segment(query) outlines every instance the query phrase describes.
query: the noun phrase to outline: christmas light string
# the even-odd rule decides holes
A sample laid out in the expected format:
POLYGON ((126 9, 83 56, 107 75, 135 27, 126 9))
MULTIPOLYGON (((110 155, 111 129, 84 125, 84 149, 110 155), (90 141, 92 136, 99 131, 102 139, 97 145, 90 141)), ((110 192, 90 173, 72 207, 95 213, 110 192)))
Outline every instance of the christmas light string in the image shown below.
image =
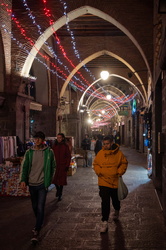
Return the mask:
MULTIPOLYGON (((61 52, 65 59, 69 62, 72 67, 72 68, 76 68, 76 67, 73 62, 69 59, 66 52, 64 48, 61 44, 59 37, 58 37, 56 32, 53 26, 54 21, 53 20, 51 17, 53 15, 49 14, 52 12, 47 8, 47 2, 46 0, 42 0, 44 4, 44 10, 43 8, 45 16, 48 17, 49 21, 49 23, 53 31, 54 36, 56 40, 61 52)), ((78 70, 77 72, 85 82, 89 85, 91 85, 88 82, 82 75, 78 70)))
MULTIPOLYGON (((65 1, 61 0, 59 0, 61 4, 62 3, 63 4, 64 12, 63 14, 66 16, 66 22, 67 30, 70 34, 72 42, 71 40, 71 42, 74 52, 76 56, 79 60, 79 61, 84 69, 86 70, 86 73, 87 71, 92 78, 94 82, 95 80, 96 82, 96 79, 94 75, 92 73, 86 66, 82 61, 78 50, 76 47, 76 43, 75 39, 74 34, 71 30, 69 24, 69 19, 67 13, 67 5, 65 1)), ((105 94, 107 94, 106 90, 98 83, 97 82, 97 86, 102 89, 105 94)), ((93 86, 92 87, 95 91, 95 87, 93 86)), ((104 98, 104 95, 103 96, 104 98)))
MULTIPOLYGON (((66 2, 65 2, 61 0, 60 1, 62 4, 63 2, 64 10, 64 14, 66 17, 66 21, 67 29, 71 34, 72 41, 74 50, 75 50, 76 42, 75 44, 75 39, 73 33, 72 33, 68 24, 68 19, 66 11, 67 7, 66 2)), ((124 97, 118 97, 118 99, 116 99, 114 98, 116 102, 119 102, 120 100, 120 105, 118 106, 120 106, 126 102, 130 101, 134 98, 133 96, 130 100, 128 97, 124 96, 124 97), (124 98, 127 100, 123 100, 123 98, 124 98)), ((108 115, 104 115, 103 117, 107 118, 111 116, 112 117, 116 114, 115 110, 113 108, 110 108, 106 110, 109 111, 108 115), (110 109, 112 112, 112 114, 110 114, 110 109)), ((75 54, 81 61, 80 54, 79 56, 77 49, 75 54)), ((102 87, 99 84, 97 85, 100 87, 102 87)), ((101 88, 105 91, 103 92, 107 92, 103 89, 105 88, 101 88)), ((97 110, 94 112, 97 113, 97 110)))
MULTIPOLYGON (((110 121, 105 121, 107 122, 96 122, 91 126, 92 130, 94 128, 102 127, 103 126, 110 125, 110 121)), ((111 116, 111 118, 112 118, 112 117, 111 116)))
POLYGON ((94 121, 92 127, 91 128, 95 127, 104 126, 108 124, 110 124, 110 120, 116 115, 116 111, 115 113, 111 114, 109 118, 110 119, 106 119, 102 121, 94 121))
MULTIPOLYGON (((48 56, 42 54, 34 45, 34 43, 32 39, 28 37, 27 37, 25 29, 23 29, 20 23, 17 19, 18 18, 15 18, 10 9, 6 8, 6 10, 9 14, 10 16, 11 14, 12 19, 16 24, 18 28, 19 28, 21 33, 24 37, 25 39, 29 41, 31 45, 35 47, 35 50, 36 48, 40 56, 42 57, 46 60, 49 61, 52 66, 53 67, 55 68, 62 74, 67 78, 67 75, 62 71, 53 63, 50 61, 48 56)), ((74 83, 77 87, 78 89, 81 88, 83 90, 85 90, 82 86, 78 85, 75 81, 74 83)), ((98 94, 91 94, 94 95, 96 97, 100 98, 99 97, 98 94)), ((7 7, 9 5, 5 4, 1 4, 4 5, 7 7)), ((101 100, 103 98, 101 97, 100 97, 101 100)), ((59 77, 58 73, 57 76, 59 77)), ((49 13, 48 10, 47 13, 49 13)), ((33 19, 34 21, 34 16, 33 19)), ((90 94, 89 92, 88 94, 90 94)), ((104 97, 105 99, 105 96, 104 97)))
MULTIPOLYGON (((23 35, 25 39, 29 42, 32 47, 33 45, 35 49, 36 49, 39 55, 47 61, 49 61, 52 66, 53 67, 57 69, 57 71, 58 71, 63 75, 64 75, 66 79, 63 80, 66 80, 67 79, 67 75, 62 71, 61 71, 59 67, 58 67, 53 63, 50 61, 48 56, 44 55, 35 47, 34 44, 33 40, 26 35, 26 33, 25 29, 23 29, 20 23, 14 15, 10 9, 8 9, 8 5, 3 3, 3 4, 0 5, 7 7, 6 8, 6 10, 11 17, 11 18, 15 23, 18 29, 20 29, 21 36, 22 35, 23 35)), ((71 79, 71 80, 74 84, 75 85, 76 85, 79 90, 79 88, 83 90, 87 89, 79 85, 71 79)), ((56 74, 58 78, 59 76, 55 71, 55 73, 56 74)), ((51 69, 50 71, 53 73, 53 72, 51 69)))
MULTIPOLYGON (((27 47, 17 40, 11 32, 6 28, 5 27, 4 23, 1 27, 2 27, 5 32, 9 34, 12 40, 15 41, 19 48, 23 49, 28 55, 29 55, 29 54, 33 56, 35 60, 39 61, 40 63, 44 65, 47 69, 48 70, 54 74, 57 74, 57 72, 52 69, 50 69, 48 65, 42 61, 37 57, 36 57, 30 53, 30 52, 27 48, 27 47)), ((66 79, 59 75, 57 76, 63 80, 64 80, 66 79)))
POLYGON ((62 3, 64 10, 64 14, 66 17, 66 22, 67 30, 69 33, 71 37, 71 42, 74 52, 76 56, 79 60, 79 61, 84 69, 89 73, 93 80, 94 82, 96 79, 95 77, 91 72, 82 61, 78 50, 76 47, 76 43, 73 31, 71 31, 69 24, 69 19, 67 13, 67 5, 65 1, 61 0, 59 0, 60 2, 61 3, 62 3))
MULTIPOLYGON (((91 114, 96 116, 99 117, 99 114, 102 113, 102 110, 105 110, 106 114, 102 114, 102 118, 104 118, 102 124, 104 125, 99 124, 101 125, 97 124, 100 122, 96 121, 95 124, 95 126, 104 126, 105 122, 110 119, 118 113, 115 110, 115 108, 111 108, 113 107, 109 104, 106 104, 108 105, 104 105, 106 106, 101 108, 103 109, 94 109, 96 110, 90 109, 91 114), (109 112, 111 111, 112 113, 109 112)), ((119 107, 123 106, 126 102, 131 102, 138 94, 139 93, 134 93, 136 94, 132 94, 129 99, 129 95, 125 97, 124 95, 124 98, 123 103, 119 103, 119 107)))
MULTIPOLYGON (((57 35, 56 31, 54 30, 53 23, 53 19, 51 19, 51 12, 47 7, 47 2, 46 0, 42 0, 44 4, 44 9, 43 9, 46 16, 47 18, 48 16, 49 22, 49 23, 53 31, 53 33, 57 41, 58 46, 59 46, 61 52, 64 57, 70 64, 73 68, 77 68, 76 67, 73 62, 69 59, 65 50, 63 46, 61 45, 59 37, 57 35)), ((80 76, 87 84, 89 87, 90 85, 90 83, 85 79, 81 73, 82 72, 77 71, 77 72, 80 76)), ((94 88, 94 86, 91 87, 94 88)), ((66 6, 65 7, 66 9, 66 6)))
MULTIPOLYGON (((5 25, 2 25, 2 27, 4 30, 4 31, 9 33, 11 37, 12 40, 15 41, 16 41, 16 43, 19 47, 20 48, 26 51, 27 54, 31 54, 32 55, 27 49, 26 46, 21 43, 15 38, 11 32, 6 29, 8 28, 5 28, 5 25)), ((56 72, 58 71, 53 71, 55 70, 49 68, 47 64, 42 61, 37 57, 32 56, 35 57, 33 58, 37 60, 44 65, 47 69, 48 70, 54 74, 55 74, 64 81, 67 80, 61 76, 56 72)), ((77 89, 82 90, 80 91, 85 91, 85 88, 84 88, 76 83, 77 82, 70 83, 72 82, 68 83, 71 84, 77 87, 77 89)), ((49 59, 50 58, 44 55, 40 52, 38 52, 39 55, 46 60, 47 60, 49 59)), ((18 20, 16 23, 19 28, 20 26, 18 20)), ((51 62, 49 61, 52 66, 54 67, 57 65, 55 65, 51 62)), ((24 37, 26 37, 25 32, 22 32, 23 35, 24 33, 24 37)), ((64 73, 59 70, 61 74, 62 73, 64 76, 64 73)), ((15 17, 13 20, 17 21, 16 20, 15 17)), ((88 93, 89 95, 92 93, 88 93)), ((30 42, 30 39, 29 40, 30 42)), ((66 77, 67 79, 67 76, 66 77)))
MULTIPOLYGON (((26 34, 25 29, 22 28, 18 20, 12 15, 10 14, 12 13, 11 10, 7 9, 7 12, 10 13, 8 14, 12 16, 12 20, 14 20, 17 26, 20 30, 22 35, 24 36, 26 40, 28 40, 32 47, 33 45, 34 47, 34 43, 33 40, 26 36, 26 34)), ((58 73, 54 71, 49 68, 48 65, 43 62, 44 61, 39 60, 39 58, 34 58, 36 59, 44 65, 45 65, 47 69, 51 71, 51 72, 55 74, 58 73)), ((46 60, 50 59, 48 58, 50 57, 42 55, 39 51, 37 52, 46 60)), ((24 49, 25 49, 22 44, 17 41, 17 44, 24 49)), ((54 68, 55 67, 57 66, 55 65, 54 64, 50 62, 54 68)), ((57 76, 59 77, 64 80, 65 80, 65 79, 58 75, 57 76)), ((79 89, 80 88, 79 84, 77 87, 77 89, 79 85, 79 89)), ((17 40, 15 39, 13 38, 13 40, 17 40)), ((60 71, 61 73, 63 72, 61 71, 60 71)), ((27 53, 29 53, 28 51, 27 53)), ((65 76, 66 78, 66 75, 65 76)))
MULTIPOLYGON (((4 31, 8 32, 11 36, 12 40, 16 41, 17 45, 21 48, 25 50, 27 54, 31 54, 30 53, 26 48, 26 46, 22 44, 15 38, 14 38, 13 34, 6 29, 4 27, 4 25, 3 25, 4 31)), ((33 59, 35 59, 44 65, 47 69, 48 70, 50 70, 53 74, 57 74, 57 72, 49 68, 47 64, 42 61, 37 57, 32 56, 35 58, 33 59)), ((110 119, 110 117, 113 117, 113 113, 112 115, 110 114, 105 117, 104 115, 105 118, 110 119)), ((77 86, 75 87, 79 88, 80 91, 84 91, 82 88, 81 90, 79 85, 79 87, 77 86)), ((63 80, 65 80, 63 77, 59 76, 57 77, 59 77, 63 80)), ((106 111, 110 110, 108 108, 107 107, 106 111)), ((71 86, 74 84, 70 83, 71 86)), ((89 93, 88 93, 89 95, 91 94, 89 93)), ((114 116, 116 114, 115 112, 114 116)), ((129 101, 131 101, 130 99, 129 101)), ((124 101, 125 103, 125 100, 124 101)))
MULTIPOLYGON (((35 16, 33 16, 31 11, 27 4, 26 0, 23 0, 24 6, 28 12, 28 16, 33 20, 33 24, 35 24, 38 29, 39 34, 42 35, 42 33, 40 25, 37 24, 35 20, 35 16)), ((50 51, 54 56, 57 60, 58 57, 57 56, 51 47, 49 46, 50 51)), ((45 11, 48 17, 50 17, 50 9, 49 11, 46 7, 45 10, 45 11)), ((96 93, 95 96, 100 98, 101 93, 99 92, 100 93, 96 93)), ((86 88, 88 87, 81 81, 81 84, 86 88)), ((80 82, 80 79, 79 79, 75 76, 74 77, 78 82, 78 79, 80 82)), ((50 21, 50 24, 54 23, 53 22, 52 18, 50 21)), ((64 64, 59 60, 58 63, 59 61, 60 65, 64 64)), ((52 66, 55 67, 53 63, 51 61, 52 66)), ((64 66, 66 70, 67 68, 68 70, 67 66, 64 66)), ((60 44, 60 40, 58 40, 59 45, 60 44)), ((90 89, 90 92, 91 90, 93 94, 93 90, 90 89)), ((18 27, 20 28, 20 24, 18 27)), ((61 73, 63 74, 62 70, 61 73)), ((69 70, 68 71, 70 74, 69 70)), ((48 43, 47 44, 48 46, 48 43)), ((48 61, 48 58, 47 59, 48 61)), ((102 96, 101 97, 102 99, 102 96)))
MULTIPOLYGON (((38 24, 37 23, 35 19, 37 18, 33 15, 31 10, 28 5, 26 0, 22 0, 23 2, 23 4, 25 8, 28 12, 28 15, 32 21, 33 24, 37 27, 38 31, 38 32, 41 36, 42 37, 43 32, 40 30, 42 30, 40 25, 38 24)), ((64 70, 67 70, 70 75, 70 72, 67 66, 63 64, 56 54, 52 47, 45 41, 44 43, 45 43, 48 48, 50 52, 58 62, 61 65, 66 69, 64 70)), ((81 82, 82 85, 86 88, 88 87, 78 78, 74 75, 73 77, 78 81, 81 82)), ((46 12, 49 16, 48 12, 49 13, 46 9, 46 12)), ((90 91, 94 92, 93 91, 93 90, 90 89, 90 91)), ((52 23, 52 20, 51 21, 52 23)))
MULTIPOLYGON (((87 68, 85 64, 83 64, 78 50, 76 48, 76 44, 74 35, 70 28, 69 23, 69 19, 67 13, 67 3, 65 1, 61 0, 59 0, 60 2, 61 3, 62 3, 64 9, 64 13, 63 13, 66 17, 66 22, 67 30, 70 34, 72 40, 71 43, 72 43, 74 52, 76 56, 79 60, 79 61, 85 69, 90 75, 93 79, 95 81, 96 79, 94 75, 92 75, 92 74, 88 68, 87 68)), ((98 83, 97 82, 97 86, 100 88, 102 88, 103 92, 107 93, 105 89, 98 83)), ((45 4, 47 0, 44 0, 45 4)), ((49 12, 50 14, 50 11, 49 12)))
MULTIPOLYGON (((91 77, 92 77, 93 81, 96 81, 96 78, 95 77, 82 61, 78 50, 76 47, 76 43, 75 39, 74 34, 71 30, 69 24, 69 19, 66 11, 67 9, 67 5, 65 1, 61 0, 59 0, 62 4, 64 9, 64 13, 63 13, 66 17, 66 22, 67 30, 69 33, 71 38, 71 42, 74 52, 74 53, 79 60, 79 61, 84 69, 85 69, 87 73, 88 72, 91 77)), ((99 85, 101 84, 97 83, 97 86, 102 89, 104 93, 107 93, 105 89, 101 86, 99 85)), ((97 95, 98 94, 103 96, 104 99, 104 95, 102 93, 97 91, 97 95)), ((93 85, 92 87, 94 91, 96 90, 95 86, 93 85)))
MULTIPOLYGON (((65 78, 64 78, 57 73, 57 71, 55 71, 52 69, 50 69, 48 65, 42 61, 37 57, 36 57, 29 52, 31 51, 28 51, 25 45, 24 45, 15 38, 13 34, 9 31, 7 30, 9 29, 5 28, 5 25, 2 25, 3 30, 6 32, 10 34, 12 40, 16 42, 16 43, 19 47, 20 48, 24 50, 25 50, 25 51, 29 56, 29 54, 33 56, 34 58, 35 59, 46 67, 47 69, 48 70, 54 74, 55 74, 64 81, 67 79, 65 78)), ((73 82, 68 83, 72 86, 76 86, 75 87, 82 92, 86 91, 84 90, 86 89, 79 85, 77 83, 72 81, 73 82)), ((39 54, 43 57, 41 58, 48 59, 48 57, 43 55, 39 51, 39 54)), ((91 95, 90 91, 89 93, 88 91, 88 95, 91 95)), ((49 62, 51 63, 50 60, 49 62)), ((18 22, 17 23, 18 25, 18 22)))
POLYGON ((98 121, 96 120, 93 125, 96 126, 104 126, 105 124, 106 123, 114 116, 117 114, 117 110, 113 109, 112 108, 111 112, 109 112, 107 116, 102 120, 104 121, 99 120, 101 121, 98 121))
MULTIPOLYGON (((26 33, 25 29, 23 29, 20 23, 17 19, 12 12, 12 10, 10 9, 8 9, 8 4, 6 4, 2 3, 1 5, 6 7, 6 12, 7 10, 8 15, 10 15, 12 20, 14 21, 17 27, 20 31, 21 35, 23 35, 25 39, 29 42, 31 46, 34 46, 40 56, 46 60, 47 61, 49 61, 52 66, 53 67, 63 75, 66 77, 64 78, 63 78, 57 73, 50 69, 50 70, 53 74, 53 71, 57 76, 58 77, 59 77, 64 80, 68 79, 67 78, 67 75, 62 71, 61 71, 59 67, 58 67, 53 63, 50 61, 48 56, 42 54, 34 45, 35 45, 35 44, 32 39, 27 36, 26 33)), ((77 88, 78 86, 82 89, 82 86, 78 85, 77 88)), ((19 48, 21 46, 20 44, 19 48)), ((76 83, 75 83, 76 85, 78 84, 76 83)), ((85 88, 83 89, 84 91, 85 89, 85 88)), ((47 68, 48 70, 48 67, 47 68)))
MULTIPOLYGON (((113 107, 109 108, 109 110, 107 110, 105 114, 103 114, 102 113, 102 118, 108 118, 106 119, 110 118, 110 117, 112 113, 116 113, 115 110, 115 108, 111 108, 113 107)), ((98 110, 95 110, 91 113, 94 115, 98 117, 101 117, 101 116, 99 116, 99 112, 96 111, 98 110)))
MULTIPOLYGON (((107 105, 103 108, 100 110, 99 109, 91 110, 90 111, 94 117, 95 116, 99 118, 97 119, 103 119, 103 123, 104 122, 108 120, 113 117, 113 116, 117 114, 117 111, 115 111, 115 108, 111 107, 113 106, 109 104, 107 105), (98 115, 101 114, 101 110, 105 109, 103 110, 105 110, 105 114, 102 114, 102 117, 98 115), (110 108, 105 108, 108 107, 110 108)), ((96 122, 98 122, 97 120, 96 122)))
MULTIPOLYGON (((6 8, 6 10, 11 17, 14 22, 15 22, 17 26, 20 30, 21 34, 23 35, 25 39, 29 41, 30 45, 35 47, 34 44, 33 40, 31 38, 27 37, 25 29, 24 30, 20 24, 20 22, 16 19, 18 18, 15 18, 10 9, 6 8)), ((64 74, 65 73, 58 68, 60 67, 58 67, 53 63, 50 61, 48 56, 44 55, 38 50, 37 50, 40 55, 46 60, 50 62, 51 65, 58 70, 61 74, 65 75, 66 79, 68 77, 64 74)), ((79 90, 79 88, 80 88, 84 90, 86 90, 81 87, 81 86, 76 83, 75 84, 79 90)), ((9 5, 5 4, 1 4, 4 5, 7 7, 9 5)), ((58 73, 57 76, 59 77, 58 73)), ((36 47, 35 49, 37 49, 36 47)))
MULTIPOLYGON (((42 61, 37 57, 33 56, 30 52, 31 51, 28 51, 25 45, 24 45, 15 38, 13 34, 9 31, 7 30, 9 29, 5 28, 5 25, 2 25, 2 27, 4 31, 9 33, 11 37, 12 40, 16 42, 16 43, 19 47, 20 48, 24 50, 25 50, 26 53, 32 55, 34 58, 35 59, 46 67, 47 69, 48 70, 54 74, 55 74, 64 81, 66 80, 66 79, 59 75, 58 75, 57 71, 55 71, 49 68, 47 64, 42 61)), ((68 83, 72 86, 76 86, 75 87, 82 92, 86 91, 85 90, 85 88, 84 88, 76 83, 77 82, 73 82, 71 78, 72 83, 70 82, 68 83)), ((43 56, 41 52, 38 52, 38 54, 40 54, 42 58, 46 59, 47 60, 50 58, 44 55, 43 56)), ((17 21, 17 23, 16 21, 18 27, 21 27, 19 23, 15 18, 13 20, 17 21)), ((52 65, 53 66, 55 67, 57 65, 55 65, 51 62, 49 61, 52 65)), ((21 32, 24 33, 24 37, 26 37, 25 32, 21 32)), ((91 93, 89 92, 86 94, 91 95, 91 93)), ((67 79, 67 76, 66 77, 67 79)))

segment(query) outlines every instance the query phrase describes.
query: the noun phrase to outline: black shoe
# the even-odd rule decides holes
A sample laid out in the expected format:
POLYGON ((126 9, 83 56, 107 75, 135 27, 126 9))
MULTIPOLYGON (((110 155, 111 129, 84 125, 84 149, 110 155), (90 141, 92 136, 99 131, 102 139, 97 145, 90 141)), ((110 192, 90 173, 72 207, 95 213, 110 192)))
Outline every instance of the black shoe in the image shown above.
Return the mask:
POLYGON ((61 201, 62 200, 62 196, 59 196, 58 199, 58 201, 61 201))
POLYGON ((59 190, 57 190, 56 195, 57 198, 59 195, 59 190))

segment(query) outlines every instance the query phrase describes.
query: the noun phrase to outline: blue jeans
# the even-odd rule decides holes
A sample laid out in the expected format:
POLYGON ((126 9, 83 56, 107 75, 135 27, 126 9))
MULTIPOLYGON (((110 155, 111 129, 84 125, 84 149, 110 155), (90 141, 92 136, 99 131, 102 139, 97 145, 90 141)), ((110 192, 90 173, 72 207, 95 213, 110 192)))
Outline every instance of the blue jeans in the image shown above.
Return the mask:
POLYGON ((103 186, 99 186, 99 194, 101 198, 102 202, 101 203, 102 217, 102 221, 108 221, 110 213, 110 197, 112 200, 112 204, 114 209, 119 211, 120 209, 120 201, 118 200, 117 189, 115 189, 103 186))
POLYGON ((45 184, 42 184, 38 186, 29 186, 29 190, 31 197, 32 207, 36 218, 36 222, 35 229, 39 232, 43 223, 44 217, 44 212, 45 204, 46 200, 47 190, 44 185, 45 184))

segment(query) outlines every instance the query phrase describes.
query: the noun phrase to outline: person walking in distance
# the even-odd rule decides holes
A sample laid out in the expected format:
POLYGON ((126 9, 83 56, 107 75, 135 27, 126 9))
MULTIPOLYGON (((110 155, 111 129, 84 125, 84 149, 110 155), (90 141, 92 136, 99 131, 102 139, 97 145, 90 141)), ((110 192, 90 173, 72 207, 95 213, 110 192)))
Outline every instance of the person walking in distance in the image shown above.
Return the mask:
POLYGON ((120 202, 118 199, 117 189, 118 187, 118 177, 123 175, 124 174, 126 170, 128 165, 128 161, 124 155, 120 150, 118 145, 114 143, 113 142, 113 138, 112 136, 108 136, 103 138, 103 149, 100 150, 96 156, 93 163, 93 167, 96 174, 98 176, 99 194, 101 198, 101 202, 102 220, 101 224, 100 233, 106 233, 108 229, 108 221, 110 213, 110 197, 112 200, 112 204, 115 211, 114 210, 114 215, 113 219, 118 220, 120 208, 120 202))
POLYGON ((26 151, 22 163, 21 167, 20 180, 21 178, 20 185, 23 190, 24 190, 28 184, 32 205, 32 207, 36 218, 36 222, 35 226, 32 231, 33 232, 33 236, 31 240, 33 242, 37 242, 38 240, 39 233, 43 224, 44 216, 44 212, 46 199, 48 188, 51 184, 56 164, 54 155, 53 150, 44 144, 45 136, 44 132, 38 131, 34 136, 34 143, 36 144, 26 151))
POLYGON ((102 135, 99 134, 98 133, 97 138, 94 150, 95 154, 96 156, 97 154, 102 148, 102 135))
POLYGON ((84 151, 85 164, 83 165, 86 167, 90 167, 92 165, 92 161, 89 156, 90 149, 91 143, 91 141, 88 134, 86 134, 84 139, 82 141, 81 146, 84 151))
POLYGON ((63 133, 59 133, 57 136, 57 141, 56 139, 54 146, 53 144, 53 149, 57 165, 55 174, 52 182, 56 187, 57 192, 56 193, 56 197, 58 197, 58 201, 61 201, 62 197, 63 187, 65 185, 67 185, 67 172, 69 168, 71 159, 71 154, 69 148, 69 147, 66 143, 65 139, 65 135, 63 133))

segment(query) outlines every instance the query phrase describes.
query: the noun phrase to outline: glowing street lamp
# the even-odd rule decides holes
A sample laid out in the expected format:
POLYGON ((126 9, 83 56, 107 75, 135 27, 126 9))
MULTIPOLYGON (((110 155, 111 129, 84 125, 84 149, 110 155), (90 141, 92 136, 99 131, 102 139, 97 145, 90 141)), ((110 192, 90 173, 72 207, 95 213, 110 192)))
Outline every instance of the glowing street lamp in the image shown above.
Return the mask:
POLYGON ((107 71, 102 71, 100 74, 100 75, 103 80, 107 80, 109 76, 109 72, 107 71))
POLYGON ((93 122, 91 118, 90 117, 87 121, 89 122, 87 123, 93 124, 93 122))
POLYGON ((108 99, 106 100, 110 100, 112 98, 110 94, 107 94, 106 98, 108 99))

